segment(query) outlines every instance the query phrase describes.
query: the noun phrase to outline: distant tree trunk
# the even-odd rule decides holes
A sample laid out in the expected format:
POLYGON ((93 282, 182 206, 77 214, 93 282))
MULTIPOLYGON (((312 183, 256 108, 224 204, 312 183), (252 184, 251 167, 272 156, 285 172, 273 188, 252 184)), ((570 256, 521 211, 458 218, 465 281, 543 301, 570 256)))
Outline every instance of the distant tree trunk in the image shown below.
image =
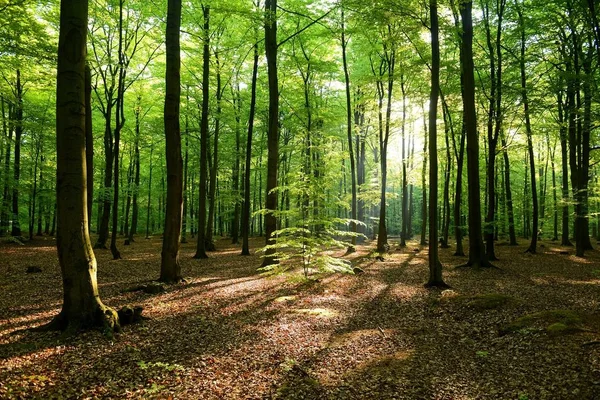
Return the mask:
MULTIPOLYGON (((422 217, 420 244, 424 246, 427 244, 426 238, 427 236, 427 220, 428 216, 427 203, 427 184, 426 180, 427 170, 427 163, 428 155, 427 151, 428 141, 428 130, 427 123, 425 119, 425 112, 423 116, 424 133, 423 156, 422 176, 421 177, 423 194, 422 195, 422 207, 421 211, 422 217)), ((423 112, 425 110, 423 104, 423 112)))
POLYGON ((509 245, 514 246, 518 245, 517 244, 515 227, 514 218, 514 212, 512 195, 510 175, 510 165, 509 161, 507 143, 504 137, 502 137, 501 142, 503 150, 504 172, 504 178, 506 198, 506 204, 508 217, 509 237, 509 245))
MULTIPOLYGON (((268 153, 267 158, 267 168, 266 201, 265 205, 266 213, 264 219, 265 223, 266 245, 275 245, 275 240, 274 233, 277 228, 277 218, 275 214, 277 206, 277 194, 275 190, 277 183, 279 148, 278 144, 279 134, 279 94, 277 64, 277 0, 266 0, 265 5, 265 46, 267 62, 269 94, 269 110, 267 144, 268 153)), ((274 256, 275 248, 270 248, 265 251, 262 267, 264 267, 278 263, 274 256)))
POLYGON ((567 119, 565 115, 567 111, 567 104, 563 100, 562 80, 561 78, 557 95, 557 97, 559 130, 559 134, 561 153, 561 165, 562 169, 561 174, 561 208, 562 212, 561 225, 561 245, 566 246, 573 246, 569 238, 569 208, 568 204, 569 194, 569 174, 568 169, 569 165, 568 154, 568 147, 567 143, 568 139, 567 125, 567 119))
POLYGON ((10 105, 8 112, 8 118, 6 118, 5 109, 5 101, 3 97, 1 97, 1 107, 3 127, 3 134, 7 144, 6 146, 4 163, 3 180, 3 189, 2 206, 0 209, 0 236, 4 236, 8 234, 9 224, 10 195, 9 178, 11 153, 12 133, 12 127, 8 127, 7 121, 12 118, 10 105))
MULTIPOLYGON (((129 220, 131 210, 132 192, 134 169, 134 162, 135 162, 132 149, 128 152, 130 153, 129 167, 128 168, 126 193, 127 197, 125 203, 123 235, 128 235, 130 223, 130 218, 129 220)), ((128 245, 128 240, 126 237, 124 245, 128 245)))
MULTIPOLYGON (((344 8, 342 4, 341 9, 341 34, 342 54, 345 82, 346 98, 347 133, 350 164, 351 182, 351 216, 350 231, 355 234, 357 233, 357 225, 355 221, 357 220, 357 185, 355 160, 353 148, 353 128, 351 102, 351 95, 350 80, 347 59, 347 47, 348 41, 346 40, 345 31, 344 8)), ((351 243, 347 250, 347 253, 351 253, 355 251, 356 241, 356 236, 352 236, 351 243)))
POLYGON ((209 34, 210 10, 209 6, 203 6, 204 25, 203 30, 203 65, 202 96, 200 138, 200 169, 198 221, 197 247, 194 259, 203 259, 208 258, 206 251, 206 191, 207 169, 208 126, 209 88, 209 75, 210 59, 209 34))
POLYGON ((240 193, 240 175, 241 141, 240 133, 241 127, 241 101, 239 81, 236 81, 235 88, 232 84, 232 91, 234 102, 235 126, 235 147, 236 145, 235 157, 232 174, 232 188, 235 198, 234 210, 231 222, 231 232, 232 244, 238 244, 239 240, 240 210, 240 201, 239 197, 240 193))
POLYGON ((108 239, 111 202, 110 196, 111 190, 113 170, 113 138, 111 125, 112 123, 112 113, 113 101, 111 98, 106 105, 106 109, 104 113, 105 123, 104 142, 105 158, 104 181, 104 187, 102 193, 102 213, 100 223, 98 229, 98 237, 94 247, 96 249, 106 249, 106 243, 108 239))
POLYGON ((520 60, 519 58, 521 82, 522 98, 524 109, 525 120, 527 140, 531 177, 531 187, 533 211, 533 218, 532 237, 530 245, 526 251, 535 254, 537 245, 538 233, 538 203, 536 182, 535 161, 533 150, 529 105, 527 90, 525 64, 525 26, 522 11, 518 6, 517 10, 521 32, 520 60))
POLYGON ((452 158, 449 137, 454 135, 451 116, 450 115, 449 110, 442 95, 442 107, 444 122, 446 153, 446 160, 444 181, 443 204, 443 213, 444 217, 442 223, 442 237, 440 241, 440 246, 443 248, 449 248, 450 205, 450 185, 452 166, 452 158))
MULTIPOLYGON (((379 212, 379 221, 377 247, 378 251, 382 252, 387 250, 388 244, 387 236, 386 209, 387 163, 387 150, 390 133, 391 117, 392 99, 393 91, 396 50, 395 48, 388 49, 384 46, 387 68, 388 77, 387 88, 387 95, 386 116, 385 133, 382 137, 380 134, 380 150, 381 154, 380 158, 381 168, 381 202, 379 212)), ((388 33, 391 29, 388 24, 388 33)))
POLYGON ((405 76, 403 72, 400 77, 400 83, 402 95, 402 124, 401 128, 402 136, 402 147, 401 151, 402 163, 402 199, 401 206, 402 210, 401 215, 402 222, 401 229, 400 246, 405 248, 409 229, 409 210, 408 175, 407 166, 408 162, 407 158, 406 139, 406 128, 407 106, 406 102, 407 98, 405 76))
POLYGON ((486 39, 489 52, 490 68, 490 78, 491 84, 489 100, 489 106, 487 128, 487 140, 489 151, 487 174, 488 188, 487 186, 488 206, 486 220, 485 234, 486 238, 486 252, 489 260, 497 260, 494 247, 494 233, 496 225, 496 158, 498 139, 501 131, 502 119, 502 50, 501 46, 502 40, 502 24, 506 0, 498 0, 496 9, 497 21, 495 44, 492 41, 492 34, 490 26, 490 15, 489 4, 486 0, 484 4, 484 21, 486 32, 486 39))
POLYGON ((130 244, 134 241, 134 236, 137 232, 138 218, 139 214, 138 197, 140 186, 140 150, 139 146, 140 136, 140 114, 141 110, 140 107, 141 97, 138 97, 138 105, 134 111, 136 118, 134 149, 134 166, 135 172, 132 203, 132 211, 131 226, 129 232, 127 232, 128 236, 127 242, 130 244))
POLYGON ((218 164, 219 160, 218 156, 219 152, 218 149, 221 120, 221 104, 223 92, 221 81, 221 74, 218 50, 214 54, 215 58, 217 87, 216 90, 216 100, 217 106, 215 116, 215 124, 213 142, 213 148, 212 157, 213 155, 212 167, 210 171, 209 200, 209 208, 206 232, 206 249, 209 251, 215 251, 216 249, 213 237, 215 217, 216 201, 217 179, 218 164))
POLYGON ((68 0, 61 0, 60 29, 58 50, 56 115, 57 135, 57 199, 58 225, 57 246, 64 291, 62 311, 45 328, 50 329, 66 329, 74 334, 78 329, 96 326, 103 326, 105 330, 119 330, 119 323, 117 313, 102 303, 99 295, 96 276, 97 266, 89 237, 87 218, 87 202, 85 151, 85 70, 87 23, 87 2, 68 0))
POLYGON ((12 207, 12 213, 13 217, 11 235, 15 237, 19 237, 22 236, 19 219, 19 196, 20 176, 21 154, 21 140, 23 132, 23 106, 21 78, 21 74, 19 69, 16 70, 17 75, 15 91, 16 93, 15 118, 15 136, 14 159, 14 167, 13 174, 14 180, 13 184, 12 207))
MULTIPOLYGON (((188 228, 187 224, 188 218, 187 213, 188 215, 188 176, 189 154, 189 125, 188 116, 186 112, 185 121, 185 149, 183 172, 183 207, 182 222, 181 243, 187 243, 187 232, 188 228)), ((189 106, 189 97, 187 103, 189 106)))
POLYGON ((124 0, 119 0, 119 35, 118 56, 119 60, 116 107, 115 115, 116 119, 114 135, 114 145, 113 149, 114 163, 114 167, 112 217, 112 228, 110 249, 114 260, 122 258, 118 249, 116 241, 117 237, 118 218, 120 166, 120 133, 125 122, 124 111, 125 76, 123 46, 123 8, 124 0))
POLYGON ((89 64, 86 63, 85 70, 85 84, 86 106, 86 143, 85 141, 86 159, 87 191, 88 231, 91 231, 93 200, 94 164, 93 163, 94 158, 93 147, 93 134, 92 117, 91 96, 92 92, 91 71, 89 64))
POLYGON ((559 204, 558 206, 557 191, 556 179, 555 160, 555 154, 556 140, 549 153, 551 164, 552 178, 553 200, 553 234, 552 241, 558 241, 558 210, 559 204))
POLYGON ((480 192, 479 169, 479 145, 477 133, 477 124, 475 104, 475 88, 472 43, 473 38, 472 11, 472 1, 467 1, 461 5, 462 25, 463 25, 461 46, 462 44, 461 58, 462 74, 464 89, 463 93, 464 123, 466 132, 467 154, 467 163, 469 217, 469 259, 466 266, 483 267, 492 267, 486 256, 482 238, 480 192))
POLYGON ((256 91, 258 64, 259 59, 258 46, 256 43, 254 49, 253 68, 251 86, 251 91, 250 108, 248 120, 248 126, 245 161, 244 184, 244 198, 242 214, 242 255, 250 255, 249 248, 250 220, 250 215, 251 201, 250 203, 251 189, 250 183, 251 173, 252 143, 256 102, 256 91))
POLYGON ((442 265, 439 259, 438 252, 437 208, 438 194, 438 171, 437 148, 437 114, 438 98, 440 89, 439 78, 440 63, 439 42, 439 30, 437 10, 437 0, 430 0, 431 42, 432 54, 431 77, 431 86, 429 110, 429 151, 430 157, 429 166, 430 197, 429 200, 429 254, 428 258, 429 270, 429 279, 425 287, 439 287, 444 288, 448 286, 444 281, 442 275, 442 265))
POLYGON ((167 188, 165 223, 161 259, 160 281, 169 283, 178 282, 182 280, 179 258, 183 196, 181 142, 180 121, 180 97, 181 93, 180 82, 180 41, 181 11, 182 5, 181 0, 168 0, 168 6, 166 36, 166 58, 167 62, 165 75, 166 83, 164 110, 165 144, 166 148, 167 188))
POLYGON ((145 238, 148 239, 150 238, 150 218, 151 206, 152 192, 151 194, 152 188, 152 184, 153 164, 152 155, 153 157, 154 144, 152 141, 150 145, 149 169, 148 190, 148 194, 146 218, 146 234, 145 238))

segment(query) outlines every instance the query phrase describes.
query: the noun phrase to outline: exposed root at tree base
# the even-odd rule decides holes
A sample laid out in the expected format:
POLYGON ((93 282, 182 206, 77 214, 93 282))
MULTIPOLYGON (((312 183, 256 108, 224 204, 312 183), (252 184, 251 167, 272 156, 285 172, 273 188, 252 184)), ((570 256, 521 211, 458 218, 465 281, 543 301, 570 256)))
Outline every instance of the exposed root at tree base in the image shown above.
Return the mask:
POLYGON ((460 265, 455 267, 455 269, 471 268, 478 269, 483 269, 488 268, 495 269, 501 271, 501 269, 490 262, 488 261, 481 260, 477 262, 468 262, 465 264, 460 265))
POLYGON ((424 285, 425 288, 430 289, 437 289, 442 290, 451 289, 451 286, 447 284, 443 281, 439 282, 429 282, 424 285))
POLYGON ((67 338, 75 335, 81 331, 93 329, 100 329, 107 337, 112 337, 113 333, 118 333, 121 329, 119 322, 119 317, 116 310, 101 304, 93 313, 81 316, 80 318, 68 318, 64 312, 62 311, 52 319, 49 323, 30 329, 30 331, 37 332, 41 332, 62 331, 61 338, 67 338))

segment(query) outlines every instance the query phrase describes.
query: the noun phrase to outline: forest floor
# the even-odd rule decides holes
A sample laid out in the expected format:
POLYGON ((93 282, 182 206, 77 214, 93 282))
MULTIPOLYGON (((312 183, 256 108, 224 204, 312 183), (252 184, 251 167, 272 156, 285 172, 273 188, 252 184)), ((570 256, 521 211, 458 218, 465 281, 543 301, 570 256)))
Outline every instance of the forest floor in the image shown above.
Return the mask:
MULTIPOLYGON (((600 399, 600 321, 600 251, 589 251, 584 259, 574 257, 574 250, 543 241, 537 255, 524 254, 526 241, 515 247, 497 244, 498 270, 454 269, 467 258, 452 256, 453 249, 441 249, 445 280, 453 289, 444 291, 424 289, 427 276, 427 251, 413 242, 399 251, 393 242, 392 251, 377 262, 370 246, 360 246, 357 252, 345 257, 365 271, 359 275, 328 275, 310 283, 300 279, 300 272, 271 278, 257 273, 260 256, 241 257, 238 248, 224 239, 217 242, 218 251, 205 260, 193 260, 195 243, 182 244, 181 263, 187 283, 168 286, 159 295, 125 291, 158 277, 161 240, 137 240, 133 245, 120 248, 124 260, 112 261, 109 251, 97 251, 100 294, 104 303, 118 309, 125 305, 143 306, 148 320, 126 327, 111 340, 96 330, 65 339, 58 333, 43 333, 24 330, 47 322, 61 309, 62 287, 54 240, 39 238, 24 245, 0 244, 0 398, 70 398, 252 399, 600 399), (29 266, 41 267, 42 273, 26 274, 29 266)), ((251 245, 258 248, 263 240, 253 239, 251 245)))

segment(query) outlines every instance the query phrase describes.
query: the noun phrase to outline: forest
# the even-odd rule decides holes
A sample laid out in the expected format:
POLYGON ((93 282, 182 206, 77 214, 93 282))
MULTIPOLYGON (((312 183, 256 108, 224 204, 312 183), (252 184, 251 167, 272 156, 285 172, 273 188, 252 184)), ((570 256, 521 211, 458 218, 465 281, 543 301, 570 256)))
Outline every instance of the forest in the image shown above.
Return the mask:
POLYGON ((148 0, 0 0, 0 398, 314 399, 600 399, 600 50, 599 3, 595 0, 312 0, 148 0))

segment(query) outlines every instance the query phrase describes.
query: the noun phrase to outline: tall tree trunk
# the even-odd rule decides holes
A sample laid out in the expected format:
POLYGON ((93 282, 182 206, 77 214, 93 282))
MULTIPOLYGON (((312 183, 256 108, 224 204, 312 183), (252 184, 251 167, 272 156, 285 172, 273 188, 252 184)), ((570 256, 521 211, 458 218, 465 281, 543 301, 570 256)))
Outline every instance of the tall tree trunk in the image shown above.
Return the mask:
POLYGON ((527 89, 525 65, 525 26, 522 11, 518 6, 517 10, 521 31, 520 60, 519 58, 522 97, 524 110, 527 140, 531 177, 531 187, 533 211, 532 239, 530 245, 526 251, 535 254, 537 249, 538 229, 538 203, 536 181, 535 159, 533 149, 529 105, 527 89))
MULTIPOLYGON (((345 28, 344 9, 343 4, 341 7, 341 33, 342 55, 345 82, 346 96, 347 134, 350 164, 351 182, 351 218, 350 229, 351 233, 356 234, 357 232, 357 225, 355 221, 357 220, 357 187, 356 170, 353 141, 353 128, 351 102, 351 93, 350 80, 347 59, 347 46, 348 42, 346 38, 345 28)), ((354 252, 356 244, 356 236, 354 235, 351 240, 351 244, 347 250, 347 254, 354 252)))
POLYGON ((504 179, 506 198, 506 205, 508 217, 509 239, 509 245, 514 246, 518 245, 516 238, 515 224, 514 219, 514 211, 512 195, 510 172, 510 166, 508 152, 507 143, 504 137, 502 137, 501 142, 503 154, 504 168, 504 179))
POLYGON ((148 191, 147 207, 146 214, 146 233, 145 238, 148 239, 150 238, 150 220, 152 192, 152 185, 153 163, 153 159, 152 159, 154 147, 154 143, 151 141, 150 147, 149 168, 148 191))
POLYGON ((9 177, 11 153, 12 134, 13 132, 12 127, 8 126, 7 121, 12 118, 10 105, 8 111, 8 118, 6 118, 5 109, 5 101, 3 97, 1 98, 1 107, 3 127, 3 134, 7 144, 6 146, 4 163, 3 180, 3 189, 2 206, 0 209, 0 236, 4 236, 8 234, 9 224, 10 216, 9 218, 10 200, 11 193, 10 195, 9 177))
POLYGON ((429 254, 428 258, 429 272, 429 279, 425 287, 447 287, 442 276, 442 265, 439 259, 438 252, 437 208, 438 194, 438 171, 437 148, 437 113, 438 99, 440 88, 439 78, 440 64, 439 41, 439 30, 437 10, 437 0, 430 0, 431 42, 432 54, 431 77, 431 86, 429 110, 429 152, 430 156, 429 167, 430 196, 429 199, 429 254))
POLYGON ((177 282, 182 280, 179 253, 182 218, 183 191, 182 176, 181 136, 179 119, 180 115, 180 38, 179 34, 181 22, 181 0, 168 0, 168 6, 166 36, 166 88, 164 108, 164 118, 167 171, 167 190, 165 222, 161 260, 160 281, 167 282, 177 282))
POLYGON ((252 142, 256 101, 256 91, 258 64, 259 56, 257 43, 254 46, 253 70, 252 72, 251 91, 250 108, 248 120, 248 127, 246 147, 244 181, 244 198, 242 214, 242 255, 250 255, 249 248, 250 220, 250 212, 251 204, 250 200, 251 192, 251 188, 250 184, 251 174, 252 142))
POLYGON ((427 202, 427 184, 426 180, 427 172, 427 165, 428 155, 427 151, 428 143, 428 131, 427 122, 425 118, 425 109, 423 104, 423 123, 424 129, 423 152, 423 160, 421 180, 422 188, 423 191, 422 196, 421 212, 422 216, 422 220, 420 242, 423 246, 427 244, 426 238, 427 236, 427 221, 428 217, 427 202))
POLYGON ((136 117, 134 147, 134 164, 135 174, 134 180, 132 204, 132 214, 130 230, 126 233, 128 236, 127 241, 128 245, 134 241, 134 236, 137 232, 138 218, 139 214, 138 197, 140 186, 140 150, 139 146, 140 138, 140 127, 141 97, 138 97, 138 105, 134 111, 136 117))
MULTIPOLYGON (((266 246, 273 246, 275 243, 274 233, 277 228, 277 218, 275 214, 277 205, 277 194, 275 190, 277 183, 279 148, 278 144, 279 136, 279 95, 277 61, 277 0, 266 0, 265 5, 265 45, 267 64, 269 95, 269 110, 267 142, 268 155, 267 156, 267 172, 265 214, 265 222, 266 246)), ((271 247, 265 250, 262 268, 278 263, 274 256, 275 249, 271 247)))
POLYGON ((475 104, 475 86, 472 44, 473 36, 472 13, 472 1, 467 1, 461 5, 462 27, 463 25, 461 47, 462 45, 461 57, 462 77, 464 88, 463 94, 464 122, 466 132, 467 156, 467 164, 469 218, 469 259, 466 266, 483 267, 491 267, 492 265, 487 258, 482 238, 479 169, 479 145, 477 133, 477 124, 475 104))
POLYGON ((240 175, 241 141, 240 133, 241 127, 241 98, 240 93, 239 80, 236 80, 236 86, 232 85, 232 93, 234 101, 235 127, 235 147, 236 145, 235 157, 232 174, 232 189, 235 199, 233 216, 231 222, 231 232, 232 244, 238 244, 239 240, 240 210, 240 201, 239 197, 240 193, 240 175))
POLYGON ((23 106, 21 78, 21 74, 19 69, 17 69, 16 88, 15 123, 15 136, 14 159, 13 182, 12 211, 13 218, 11 236, 18 237, 22 236, 19 219, 19 197, 20 175, 21 153, 21 140, 23 132, 23 106))
POLYGON ((118 219, 120 165, 120 133, 125 122, 124 111, 124 96, 125 76, 123 46, 123 8, 124 0, 119 0, 119 35, 118 55, 119 59, 116 107, 115 115, 116 117, 114 136, 114 145, 113 149, 114 163, 113 195, 112 214, 112 228, 110 249, 114 260, 122 258, 118 249, 116 241, 117 237, 118 219))
POLYGON ((407 158, 406 139, 406 128, 407 106, 406 102, 407 98, 405 76, 403 72, 400 77, 400 83, 402 95, 402 127, 401 125, 402 139, 401 153, 402 161, 402 187, 401 218, 402 220, 400 240, 400 246, 402 247, 406 246, 406 239, 408 238, 409 224, 409 206, 408 202, 409 198, 408 187, 408 175, 407 166, 408 162, 407 158))
MULTIPOLYGON (((188 184, 188 176, 189 154, 189 125, 188 116, 186 112, 185 119, 185 148, 183 166, 183 205, 182 222, 181 243, 187 243, 187 232, 188 228, 187 224, 188 218, 188 184)), ((189 98, 187 98, 187 104, 189 107, 189 98)))
POLYGON ((60 29, 58 50, 56 115, 57 149, 57 201, 58 225, 57 246, 64 291, 62 310, 46 328, 51 329, 67 329, 75 333, 78 329, 94 326, 101 326, 110 331, 119 329, 118 317, 116 312, 102 303, 99 295, 96 276, 97 266, 89 237, 87 218, 87 199, 85 153, 85 70, 87 23, 87 2, 68 0, 61 0, 60 29))
POLYGON ((215 117, 215 123, 213 143, 213 150, 212 154, 213 158, 212 167, 210 171, 209 200, 209 208, 206 232, 206 249, 209 251, 214 251, 216 250, 213 236, 214 230, 216 198, 218 162, 219 160, 218 156, 219 152, 218 149, 221 120, 221 103, 223 92, 221 81, 221 75, 219 57, 218 51, 215 51, 216 76, 217 82, 216 97, 217 107, 215 117))
POLYGON ((92 92, 91 71, 89 64, 86 63, 85 70, 85 84, 86 106, 86 140, 85 145, 86 155, 87 193, 88 229, 91 233, 92 210, 94 197, 93 196, 94 169, 93 158, 93 134, 92 117, 91 96, 92 92))
POLYGON ((200 169, 198 221, 197 247, 194 258, 199 259, 203 259, 208 258, 206 251, 206 191, 207 169, 208 126, 209 88, 209 73, 210 59, 209 34, 210 10, 209 6, 203 6, 204 25, 203 30, 203 67, 202 90, 202 96, 200 137, 200 169))

